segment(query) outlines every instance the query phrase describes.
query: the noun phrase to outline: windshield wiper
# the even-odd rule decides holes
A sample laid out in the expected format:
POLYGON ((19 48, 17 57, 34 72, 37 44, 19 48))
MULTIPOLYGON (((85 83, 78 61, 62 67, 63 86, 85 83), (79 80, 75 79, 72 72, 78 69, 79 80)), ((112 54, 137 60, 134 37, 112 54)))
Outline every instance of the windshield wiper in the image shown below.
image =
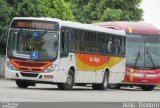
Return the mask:
POLYGON ((154 68, 156 67, 154 66, 156 66, 150 53, 148 49, 148 46, 147 48, 147 54, 151 61, 154 68))
POLYGON ((45 30, 41 35, 40 37, 43 37, 47 32, 47 30, 45 30))
POLYGON ((134 64, 134 68, 136 68, 137 63, 140 57, 140 47, 139 50, 137 53, 136 59, 134 64))

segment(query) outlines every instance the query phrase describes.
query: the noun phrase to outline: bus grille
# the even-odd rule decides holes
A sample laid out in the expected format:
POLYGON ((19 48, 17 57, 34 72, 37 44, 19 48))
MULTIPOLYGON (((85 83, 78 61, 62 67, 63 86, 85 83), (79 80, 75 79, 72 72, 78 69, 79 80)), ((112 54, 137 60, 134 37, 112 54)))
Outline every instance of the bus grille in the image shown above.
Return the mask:
POLYGON ((47 63, 39 63, 35 62, 37 63, 30 62, 26 62, 20 61, 22 62, 16 61, 15 60, 16 63, 22 66, 26 66, 35 67, 40 67, 45 65, 47 63))
POLYGON ((42 72, 47 68, 53 64, 49 61, 45 62, 39 62, 31 61, 23 60, 19 60, 11 59, 10 62, 16 69, 16 70, 24 72, 42 72))
POLYGON ((37 77, 38 75, 38 74, 26 73, 22 73, 20 74, 24 77, 37 77))

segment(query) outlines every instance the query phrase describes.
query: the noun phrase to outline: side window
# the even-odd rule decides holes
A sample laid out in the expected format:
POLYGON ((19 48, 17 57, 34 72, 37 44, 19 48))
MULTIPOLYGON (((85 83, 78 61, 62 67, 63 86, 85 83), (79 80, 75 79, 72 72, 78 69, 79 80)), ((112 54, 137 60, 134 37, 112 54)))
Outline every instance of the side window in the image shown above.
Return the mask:
POLYGON ((96 51, 100 54, 104 54, 106 49, 105 46, 106 41, 105 40, 105 35, 102 33, 98 33, 97 36, 97 44, 98 50, 96 51))
POLYGON ((77 40, 79 40, 79 51, 86 52, 87 52, 87 47, 88 45, 86 40, 85 39, 86 35, 86 31, 82 30, 80 30, 79 33, 78 37, 79 37, 81 38, 77 40))
POLYGON ((77 30, 75 29, 73 29, 72 32, 70 39, 71 49, 71 51, 77 51, 78 47, 77 38, 77 30))
POLYGON ((121 38, 119 37, 115 37, 115 55, 120 55, 121 53, 121 38))
POLYGON ((122 44, 121 43, 122 46, 121 51, 121 55, 124 56, 125 56, 125 37, 122 37, 122 42, 121 40, 122 44))
POLYGON ((95 32, 89 32, 88 36, 88 40, 89 46, 88 51, 91 53, 96 53, 98 48, 97 49, 97 45, 96 41, 97 43, 96 34, 95 32))
POLYGON ((87 52, 88 43, 87 40, 87 31, 78 29, 74 29, 72 33, 71 37, 70 41, 71 40, 70 42, 71 46, 71 51, 86 52, 87 52))
POLYGON ((120 36, 115 36, 114 41, 114 50, 113 53, 114 51, 113 55, 114 54, 117 56, 124 56, 125 54, 125 38, 120 36))
POLYGON ((68 56, 69 48, 69 33, 70 35, 69 31, 65 30, 61 30, 61 56, 68 56))
POLYGON ((113 40, 113 36, 111 35, 109 35, 108 41, 106 46, 107 48, 107 52, 108 54, 112 54, 113 52, 113 47, 114 45, 113 40))
POLYGON ((69 32, 64 32, 66 31, 62 32, 61 41, 61 50, 64 51, 69 51, 69 32))
POLYGON ((104 53, 107 54, 108 54, 108 48, 109 38, 109 34, 105 34, 104 43, 104 53))

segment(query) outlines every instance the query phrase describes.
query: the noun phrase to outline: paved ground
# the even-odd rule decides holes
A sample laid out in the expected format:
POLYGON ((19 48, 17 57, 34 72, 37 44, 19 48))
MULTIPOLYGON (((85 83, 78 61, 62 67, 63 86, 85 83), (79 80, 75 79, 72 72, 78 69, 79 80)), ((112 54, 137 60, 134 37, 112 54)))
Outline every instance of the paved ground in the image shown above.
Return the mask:
POLYGON ((113 90, 109 89, 105 91, 94 90, 93 91, 91 87, 74 87, 73 90, 69 91, 58 90, 57 86, 53 85, 37 84, 36 87, 30 87, 26 89, 21 89, 17 87, 14 81, 0 79, 0 102, 5 102, 3 101, 12 102, 57 102, 131 102, 129 101, 136 102, 160 102, 160 90, 158 89, 151 91, 142 91, 139 89, 132 89, 124 88, 120 90, 113 90))

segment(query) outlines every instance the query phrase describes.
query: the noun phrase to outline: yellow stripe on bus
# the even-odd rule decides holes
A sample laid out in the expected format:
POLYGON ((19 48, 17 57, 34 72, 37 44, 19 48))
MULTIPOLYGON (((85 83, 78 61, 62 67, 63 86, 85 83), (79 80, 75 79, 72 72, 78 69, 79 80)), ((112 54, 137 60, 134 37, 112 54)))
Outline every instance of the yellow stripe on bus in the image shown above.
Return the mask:
POLYGON ((109 62, 107 62, 101 65, 97 66, 93 66, 89 65, 84 62, 82 62, 79 58, 75 56, 77 70, 82 71, 89 71, 102 70, 107 67, 111 68, 123 60, 125 59, 121 57, 110 57, 109 62))
POLYGON ((131 73, 133 74, 130 74, 130 82, 131 81, 133 81, 134 77, 133 78, 134 68, 133 70, 131 67, 130 72, 131 73))
POLYGON ((129 33, 133 33, 131 26, 130 28, 129 26, 128 31, 129 33))

